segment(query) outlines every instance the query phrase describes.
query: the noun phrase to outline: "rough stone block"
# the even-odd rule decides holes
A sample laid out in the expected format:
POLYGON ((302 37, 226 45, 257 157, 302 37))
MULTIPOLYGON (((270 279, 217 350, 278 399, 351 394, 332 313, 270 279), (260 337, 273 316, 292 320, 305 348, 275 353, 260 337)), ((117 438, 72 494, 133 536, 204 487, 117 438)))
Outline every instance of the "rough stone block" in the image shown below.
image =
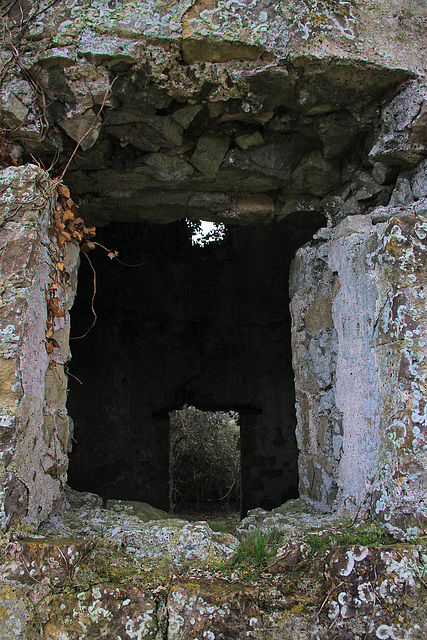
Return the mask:
POLYGON ((264 144, 264 139, 259 131, 251 133, 244 133, 240 134, 235 137, 236 144, 241 148, 239 149, 245 150, 251 147, 261 145, 259 144, 264 144))
POLYGON ((156 599, 142 588, 132 585, 109 583, 105 583, 98 586, 94 586, 87 590, 82 590, 53 596, 48 607, 49 621, 44 625, 43 636, 44 640, 73 640, 77 638, 140 638, 146 640, 154 640, 159 637, 159 628, 156 599))
POLYGON ((190 159, 190 163, 201 173, 207 177, 211 178, 215 178, 228 150, 230 142, 230 138, 226 136, 217 136, 209 134, 204 134, 199 139, 195 150, 190 159))
POLYGON ((224 581, 213 579, 209 580, 184 580, 175 582, 172 587, 167 606, 169 623, 167 640, 186 640, 191 637, 203 637, 208 638, 221 637, 256 637, 256 630, 260 623, 260 614, 257 604, 257 590, 252 588, 228 583, 224 581))
POLYGON ((181 158, 160 153, 153 153, 144 156, 143 161, 151 170, 155 178, 162 181, 179 183, 193 174, 194 170, 186 161, 181 158))
POLYGON ((253 194, 246 198, 237 200, 236 205, 236 213, 240 221, 249 221, 253 224, 255 221, 261 224, 268 223, 274 215, 275 208, 274 203, 271 197, 265 194, 253 194))
POLYGON ((58 125, 75 141, 80 142, 80 146, 84 151, 90 148, 94 145, 98 138, 101 130, 102 124, 99 120, 96 120, 96 116, 92 108, 83 113, 74 115, 58 121, 58 125))
POLYGON ((46 538, 26 538, 15 542, 9 548, 2 570, 3 579, 10 581, 18 580, 22 583, 33 584, 43 582, 47 584, 66 586, 73 584, 73 576, 77 567, 91 551, 92 542, 84 538, 69 539, 65 538, 52 539, 46 538))
POLYGON ((306 155, 293 173, 290 189, 299 193, 308 194, 316 196, 323 196, 333 189, 337 187, 340 181, 340 172, 339 165, 334 162, 326 160, 319 151, 313 151, 306 155))
POLYGON ((317 129, 321 140, 323 144, 323 154, 326 159, 332 159, 342 156, 346 150, 350 148, 355 141, 358 135, 358 125, 356 120, 350 113, 334 113, 321 117, 317 122, 317 129))

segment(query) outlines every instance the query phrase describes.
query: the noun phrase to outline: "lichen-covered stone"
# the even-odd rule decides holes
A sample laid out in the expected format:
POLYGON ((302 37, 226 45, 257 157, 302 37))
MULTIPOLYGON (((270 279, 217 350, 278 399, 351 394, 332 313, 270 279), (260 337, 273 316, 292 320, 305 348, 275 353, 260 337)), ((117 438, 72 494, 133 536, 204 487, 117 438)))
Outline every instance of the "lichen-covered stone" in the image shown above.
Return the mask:
POLYGON ((29 584, 40 583, 58 586, 66 586, 72 584, 74 573, 77 567, 89 554, 93 543, 85 538, 59 538, 55 539, 41 538, 23 538, 8 547, 5 561, 2 567, 2 575, 5 582, 17 581, 29 584))
POLYGON ((424 245, 426 219, 414 212, 421 199, 403 212, 391 208, 391 220, 372 225, 369 218, 358 216, 347 218, 330 233, 326 243, 309 245, 298 252, 291 280, 294 352, 296 382, 301 494, 321 506, 349 507, 352 501, 355 509, 368 504, 390 529, 400 535, 412 535, 425 530, 424 503, 425 497, 425 453, 422 443, 423 415, 422 385, 424 366, 424 245), (318 264, 317 270, 313 273, 312 264, 318 264))
POLYGON ((153 520, 161 520, 166 519, 170 516, 166 512, 160 509, 157 509, 146 503, 134 501, 116 500, 112 499, 107 501, 106 508, 118 513, 130 514, 136 516, 144 522, 147 522, 153 520))
POLYGON ((167 640, 186 640, 192 637, 200 637, 212 640, 217 637, 241 638, 245 637, 254 638, 254 633, 260 622, 260 613, 257 604, 257 589, 229 583, 225 581, 196 579, 194 580, 179 580, 174 583, 169 593, 168 606, 169 615, 167 640))
MULTIPOLYGON (((16 518, 26 517, 28 522, 37 523, 63 502, 62 485, 67 467, 68 423, 65 407, 66 395, 59 390, 65 381, 59 372, 53 377, 51 369, 56 363, 49 357, 45 347, 45 339, 47 316, 46 291, 52 266, 48 252, 48 228, 55 201, 50 180, 44 171, 34 166, 27 165, 23 167, 12 167, 1 172, 2 194, 1 213, 3 220, 0 274, 2 285, 1 325, 2 343, 1 350, 3 375, 7 372, 7 381, 3 378, 2 391, 2 484, 1 519, 3 528, 16 518)), ((58 353, 58 369, 68 357, 67 316, 55 320, 55 330, 64 332, 62 338, 56 333, 66 353, 58 353)), ((59 292, 61 301, 70 305, 73 297, 73 291, 71 286, 59 292)), ((75 269, 78 253, 70 249, 66 263, 71 272, 75 269)))
POLYGON ((370 155, 372 160, 393 164, 404 164, 412 167, 426 155, 427 117, 426 113, 427 107, 427 94, 424 84, 417 81, 408 82, 403 91, 384 107, 382 117, 382 127, 377 140, 371 150, 370 155))
POLYGON ((105 583, 84 591, 76 590, 70 593, 54 596, 49 603, 47 610, 49 618, 43 629, 43 637, 47 640, 73 640, 78 637, 87 640, 94 640, 101 637, 153 640, 158 638, 159 626, 158 615, 155 597, 137 586, 109 583, 105 583))

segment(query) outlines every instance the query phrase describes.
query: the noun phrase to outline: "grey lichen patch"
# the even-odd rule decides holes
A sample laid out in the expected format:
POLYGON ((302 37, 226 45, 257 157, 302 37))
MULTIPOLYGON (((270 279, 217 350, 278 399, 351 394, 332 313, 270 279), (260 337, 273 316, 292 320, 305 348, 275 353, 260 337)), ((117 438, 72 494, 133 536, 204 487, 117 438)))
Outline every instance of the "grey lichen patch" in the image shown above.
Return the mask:
MULTIPOLYGON (((105 512, 96 507, 71 509, 61 518, 56 517, 33 538, 17 539, 13 536, 0 542, 3 587, 0 591, 0 605, 8 614, 0 619, 5 637, 9 640, 19 625, 24 637, 32 638, 94 640, 102 636, 175 640, 200 636, 212 640, 219 637, 260 639, 287 640, 295 637, 310 640, 314 625, 320 638, 326 639, 331 622, 340 633, 382 633, 388 627, 409 640, 417 638, 415 630, 421 629, 425 594, 422 582, 425 545, 369 545, 352 544, 336 546, 331 536, 329 545, 321 551, 311 549, 310 536, 321 537, 336 531, 344 531, 344 522, 335 516, 322 516, 298 499, 270 512, 255 510, 241 526, 239 535, 248 535, 250 528, 265 532, 274 530, 280 533, 275 559, 264 570, 249 571, 247 566, 227 562, 216 565, 194 562, 172 565, 167 557, 143 558, 124 542, 130 532, 134 538, 141 534, 141 521, 134 517, 105 512), (91 529, 91 539, 55 536, 72 528, 78 530, 91 529), (55 583, 43 567, 62 575, 61 581, 55 583), (399 608, 394 607, 399 598, 399 608)), ((360 523, 347 527, 347 534, 356 538, 360 523)), ((179 557, 185 556, 187 544, 184 538, 179 543, 182 547, 179 557)), ((194 523, 195 532, 204 527, 204 523, 194 523)), ((176 525, 182 530, 182 522, 176 525)))
MULTIPOLYGON (((5 196, 1 206, 6 221, 3 229, 0 273, 2 280, 2 297, 0 311, 1 392, 3 444, 1 455, 5 466, 3 475, 4 491, 2 526, 6 526, 17 518, 27 517, 28 522, 37 523, 48 515, 61 501, 62 479, 67 468, 68 424, 65 407, 66 395, 66 381, 60 371, 56 376, 49 375, 49 368, 57 364, 51 362, 45 347, 45 339, 47 315, 46 292, 49 281, 49 266, 51 258, 47 250, 49 244, 48 231, 56 194, 48 175, 38 167, 27 165, 22 167, 12 167, 2 171, 0 177, 5 196)), ((62 342, 62 353, 58 353, 58 367, 68 358, 67 317, 55 319, 56 339, 62 342)), ((71 305, 73 294, 70 287, 59 291, 65 305, 71 305)), ((70 271, 76 266, 77 254, 71 250, 68 259, 70 271)))
POLYGON ((155 639, 159 629, 156 600, 144 591, 133 585, 118 585, 114 583, 105 583, 85 591, 76 590, 52 598, 48 608, 49 620, 43 630, 43 637, 49 639, 57 639, 59 633, 67 638, 81 638, 87 640, 95 640, 106 633, 111 637, 155 639))

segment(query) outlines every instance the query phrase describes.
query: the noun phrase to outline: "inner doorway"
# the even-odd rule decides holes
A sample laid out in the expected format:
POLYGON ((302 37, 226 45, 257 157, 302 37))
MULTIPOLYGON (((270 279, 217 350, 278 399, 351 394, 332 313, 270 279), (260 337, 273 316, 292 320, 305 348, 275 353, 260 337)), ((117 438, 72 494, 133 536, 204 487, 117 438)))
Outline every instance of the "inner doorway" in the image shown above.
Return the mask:
POLYGON ((189 519, 195 515, 199 518, 200 514, 204 514, 203 519, 228 516, 241 513, 241 459, 239 414, 234 411, 202 411, 193 406, 186 406, 170 413, 169 460, 169 508, 171 513, 182 516, 189 519))

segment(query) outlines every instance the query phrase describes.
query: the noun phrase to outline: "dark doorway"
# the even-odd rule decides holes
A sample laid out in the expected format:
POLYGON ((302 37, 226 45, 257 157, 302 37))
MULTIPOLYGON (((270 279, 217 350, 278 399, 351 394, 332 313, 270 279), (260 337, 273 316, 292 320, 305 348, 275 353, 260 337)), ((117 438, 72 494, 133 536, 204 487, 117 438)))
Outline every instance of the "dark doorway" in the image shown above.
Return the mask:
POLYGON ((190 517, 204 513, 204 519, 241 512, 241 459, 239 414, 233 411, 202 411, 192 406, 186 406, 170 413, 169 460, 169 508, 171 513, 190 517))
MULTIPOLYGON (((94 491, 103 497, 144 501, 163 509, 169 509, 169 411, 188 403, 202 409, 233 410, 240 413, 242 472, 242 511, 256 507, 272 508, 298 495, 297 450, 295 435, 294 383, 291 362, 288 280, 289 266, 296 249, 311 237, 314 229, 299 229, 281 224, 228 228, 222 242, 201 247, 191 245, 191 234, 185 220, 167 225, 112 223, 97 231, 97 240, 107 248, 116 251, 123 262, 141 265, 137 267, 126 266, 108 258, 106 252, 99 247, 89 255, 95 270, 97 291, 94 305, 98 317, 95 325, 85 338, 71 340, 72 360, 68 369, 75 378, 70 378, 69 412, 75 423, 74 446, 70 457, 69 482, 74 489, 94 491)), ((83 256, 79 276, 78 294, 72 312, 72 337, 83 335, 92 322, 93 270, 83 256)))

